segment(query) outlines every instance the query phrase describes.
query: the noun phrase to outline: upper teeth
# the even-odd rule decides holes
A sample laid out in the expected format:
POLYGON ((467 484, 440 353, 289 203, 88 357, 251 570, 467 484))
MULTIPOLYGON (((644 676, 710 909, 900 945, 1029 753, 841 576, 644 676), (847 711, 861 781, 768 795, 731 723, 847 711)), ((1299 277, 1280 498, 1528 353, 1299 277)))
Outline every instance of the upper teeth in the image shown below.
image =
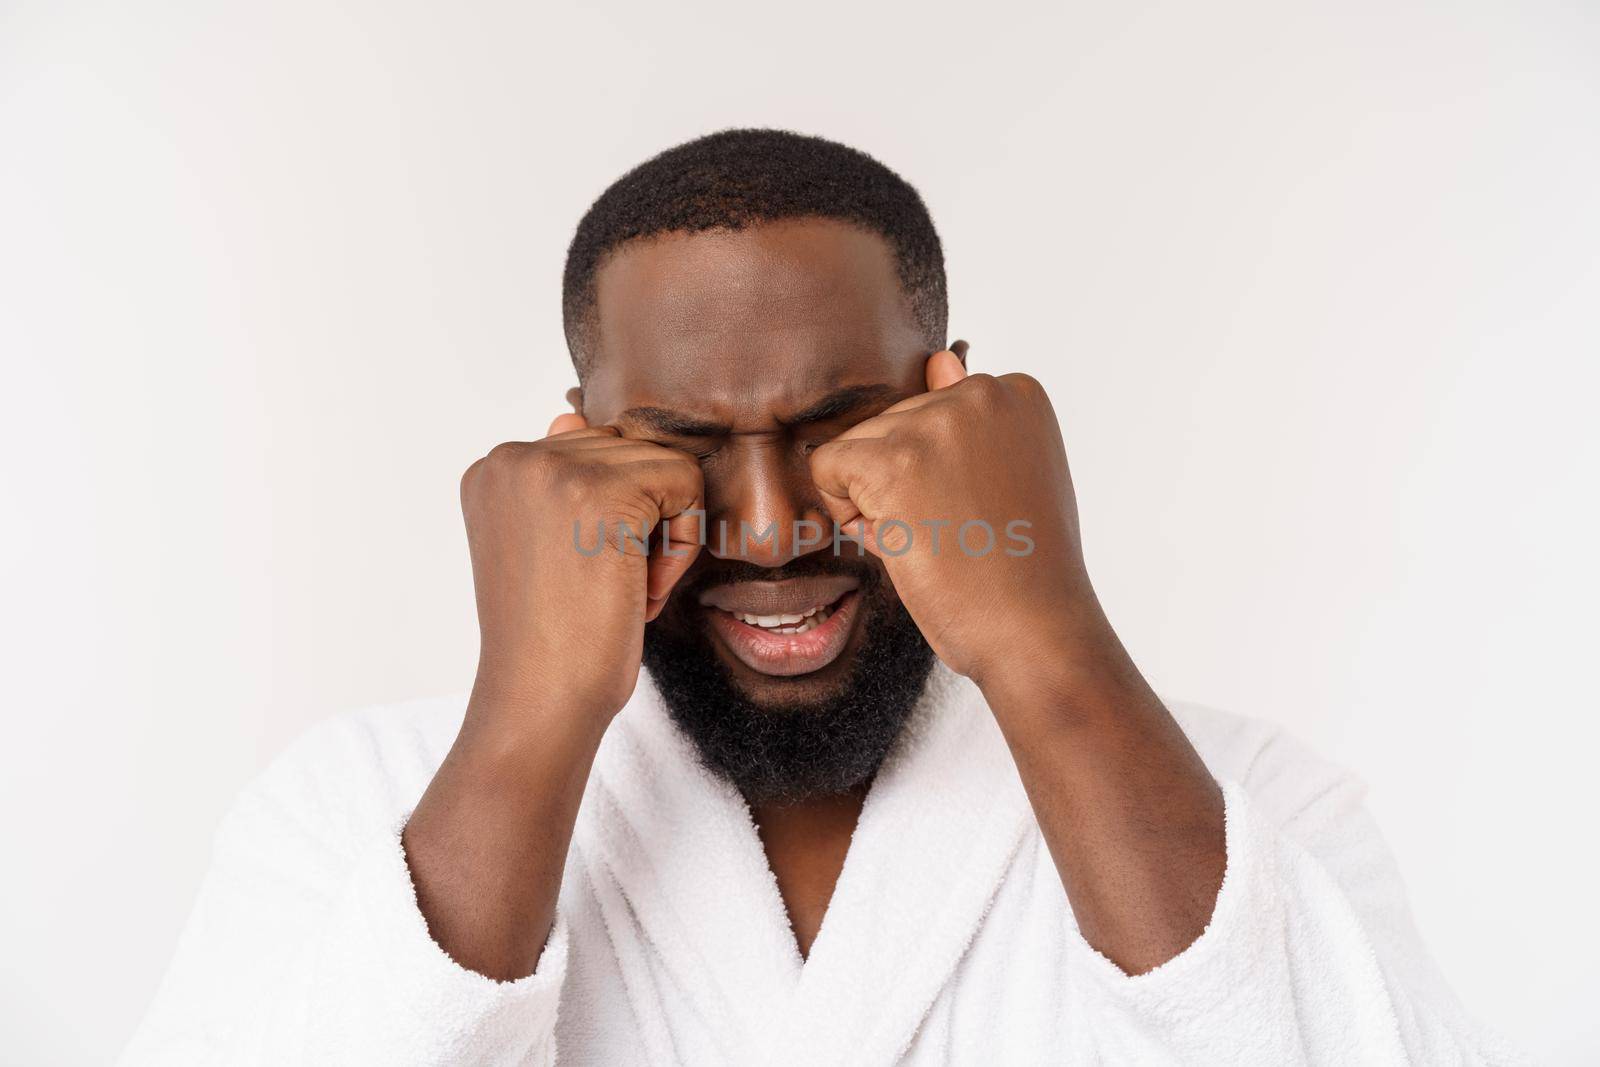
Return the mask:
POLYGON ((789 634, 802 633, 819 625, 832 613, 828 606, 818 606, 798 614, 758 615, 734 612, 735 617, 746 624, 774 630, 779 633, 789 634))

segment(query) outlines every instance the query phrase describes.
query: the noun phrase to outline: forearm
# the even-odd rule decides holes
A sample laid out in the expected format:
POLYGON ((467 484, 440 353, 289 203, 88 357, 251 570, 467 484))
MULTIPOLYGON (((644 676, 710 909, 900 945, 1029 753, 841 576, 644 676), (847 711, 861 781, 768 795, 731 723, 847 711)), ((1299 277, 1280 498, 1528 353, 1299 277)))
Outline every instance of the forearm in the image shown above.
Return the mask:
POLYGON ((533 973, 551 929, 574 824, 592 762, 607 721, 606 717, 550 713, 531 696, 475 693, 463 729, 408 822, 402 838, 422 914, 435 941, 462 966, 494 979, 511 980, 533 973))
POLYGON ((983 688, 1006 737, 1085 940, 1128 973, 1142 973, 1178 955, 1202 933, 1210 919, 1226 864, 1222 793, 1194 748, 1137 670, 1095 605, 1078 632, 1050 641, 1032 665, 1019 666, 983 688))

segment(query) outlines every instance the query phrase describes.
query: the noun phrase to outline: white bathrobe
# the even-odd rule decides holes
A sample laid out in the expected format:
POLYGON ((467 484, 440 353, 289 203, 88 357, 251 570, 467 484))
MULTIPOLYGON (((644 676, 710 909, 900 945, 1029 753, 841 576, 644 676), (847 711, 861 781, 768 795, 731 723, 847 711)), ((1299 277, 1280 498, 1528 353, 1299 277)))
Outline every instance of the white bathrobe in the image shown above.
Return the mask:
POLYGON ((124 1057, 127 1064, 594 1064, 785 1065, 1282 1064, 1501 1063, 1517 1059, 1466 1017, 1419 943, 1394 865, 1348 776, 1315 759, 1271 726, 1184 705, 1174 712, 1225 790, 1228 871, 1208 930, 1178 957, 1150 973, 1130 978, 1083 940, 1005 744, 978 690, 941 670, 902 741, 873 784, 818 938, 803 962, 745 803, 731 786, 699 767, 691 744, 671 725, 647 676, 605 737, 579 814, 552 933, 533 976, 501 984, 457 966, 427 935, 397 835, 456 734, 465 700, 426 701, 339 718, 311 731, 249 788, 218 831, 212 868, 155 1005, 124 1057))

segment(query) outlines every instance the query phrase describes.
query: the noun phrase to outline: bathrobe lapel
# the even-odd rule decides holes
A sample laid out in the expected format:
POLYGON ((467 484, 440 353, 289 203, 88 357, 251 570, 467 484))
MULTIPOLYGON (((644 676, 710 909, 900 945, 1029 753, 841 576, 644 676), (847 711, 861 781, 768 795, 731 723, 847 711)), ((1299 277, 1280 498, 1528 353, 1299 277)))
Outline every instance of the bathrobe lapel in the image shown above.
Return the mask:
POLYGON ((790 1064, 877 1065, 897 1062, 971 942, 1033 818, 1011 756, 988 707, 975 686, 941 668, 934 681, 941 694, 913 723, 911 732, 874 781, 823 924, 802 972, 783 1049, 790 1064))
MULTIPOLYGON (((596 760, 578 847, 598 869, 592 876, 615 885, 665 978, 688 999, 708 1034, 715 1035, 728 1063, 764 1062, 769 1041, 791 999, 801 963, 782 901, 747 807, 736 788, 702 768, 691 743, 672 724, 647 676, 642 675, 634 697, 610 730, 596 760)), ((601 900, 632 1004, 650 1045, 652 1063, 680 1062, 665 1036, 667 1026, 650 1021, 662 1011, 653 979, 619 955, 635 936, 627 927, 631 919, 601 900)))
MULTIPOLYGON (((668 979, 688 997, 710 1031, 721 1033, 729 1062, 816 1064, 891 1064, 904 1050, 980 924, 1032 816, 1002 736, 976 687, 940 668, 898 747, 874 781, 819 935, 803 967, 782 902, 748 810, 737 791, 699 766, 691 744, 672 725, 647 679, 608 737, 597 763, 579 846, 637 920, 668 979)), ((655 1060, 673 1059, 654 987, 623 959, 622 967, 655 1060)), ((606 907, 608 926, 628 922, 617 901, 606 907)))

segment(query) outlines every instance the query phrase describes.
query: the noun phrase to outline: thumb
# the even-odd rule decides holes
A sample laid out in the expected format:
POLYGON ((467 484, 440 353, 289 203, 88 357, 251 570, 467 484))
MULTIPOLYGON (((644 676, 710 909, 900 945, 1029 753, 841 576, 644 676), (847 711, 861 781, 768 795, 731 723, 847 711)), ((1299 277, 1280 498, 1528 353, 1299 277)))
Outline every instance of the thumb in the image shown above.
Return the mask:
POLYGON ((546 437, 585 428, 589 425, 583 417, 575 413, 563 413, 555 418, 550 425, 546 437))
POLYGON ((929 392, 950 386, 962 380, 967 376, 967 372, 959 357, 952 350, 942 350, 929 357, 925 366, 926 381, 929 392))

